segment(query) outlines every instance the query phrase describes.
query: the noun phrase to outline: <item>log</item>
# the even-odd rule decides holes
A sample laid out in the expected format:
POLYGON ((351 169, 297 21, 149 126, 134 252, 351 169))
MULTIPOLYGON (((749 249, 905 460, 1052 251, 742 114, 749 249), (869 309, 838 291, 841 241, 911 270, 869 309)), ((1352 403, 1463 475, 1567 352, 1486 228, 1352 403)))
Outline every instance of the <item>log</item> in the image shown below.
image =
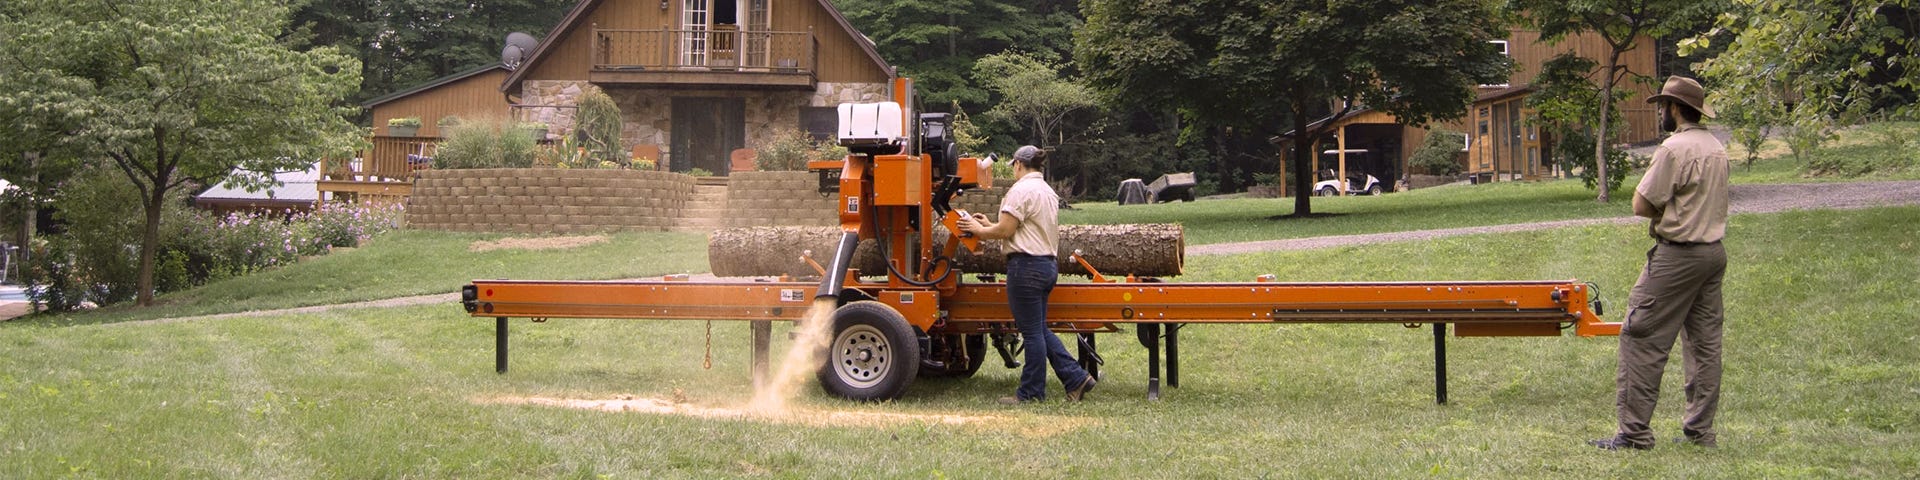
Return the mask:
MULTIPOLYGON (((1119 225, 1065 225, 1061 227, 1059 265, 1062 274, 1087 276, 1087 271, 1067 256, 1078 249, 1102 275, 1118 277, 1130 274, 1142 276, 1178 276, 1184 265, 1183 227, 1176 224, 1124 224, 1119 225)), ((748 227, 717 230, 709 238, 709 262, 716 276, 776 276, 811 277, 819 274, 799 259, 803 251, 811 251, 813 259, 824 267, 831 262, 841 231, 838 227, 748 227)), ((1002 241, 984 241, 979 252, 969 252, 962 248, 955 261, 962 272, 1004 274, 1006 247, 1002 241)), ((864 275, 879 275, 885 272, 885 263, 874 240, 861 240, 852 263, 864 275)), ((947 235, 943 228, 935 231, 942 244, 947 235)))

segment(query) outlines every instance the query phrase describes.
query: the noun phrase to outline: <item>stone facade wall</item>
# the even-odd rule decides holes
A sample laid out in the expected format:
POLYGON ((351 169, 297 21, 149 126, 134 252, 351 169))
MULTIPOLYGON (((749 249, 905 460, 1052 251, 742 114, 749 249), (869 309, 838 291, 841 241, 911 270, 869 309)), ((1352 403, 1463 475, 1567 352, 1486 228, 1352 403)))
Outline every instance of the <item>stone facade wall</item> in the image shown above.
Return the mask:
POLYGON ((676 173, 646 171, 536 168, 515 169, 428 170, 420 173, 407 206, 407 223, 411 228, 452 231, 535 233, 578 233, 626 230, 663 230, 674 226, 694 188, 694 178, 676 173))
MULTIPOLYGON (((818 192, 818 176, 810 172, 785 171, 781 172, 737 172, 730 177, 727 199, 727 227, 768 226, 829 226, 838 224, 838 195, 823 195, 818 192)), ((996 212, 1009 180, 994 188, 968 191, 954 206, 965 210, 992 215, 996 212)))
MULTIPOLYGON (((756 148, 768 142, 780 132, 800 129, 800 108, 831 106, 846 102, 878 102, 887 100, 890 86, 884 83, 819 83, 814 91, 725 90, 715 89, 693 90, 676 89, 614 88, 605 90, 621 109, 624 126, 622 141, 624 145, 652 144, 660 146, 663 158, 657 160, 663 170, 671 168, 671 106, 673 97, 713 97, 743 98, 747 148, 756 148)), ((522 83, 522 104, 552 106, 527 108, 527 120, 547 124, 554 135, 572 131, 576 122, 578 98, 594 86, 585 81, 532 80, 522 83)))

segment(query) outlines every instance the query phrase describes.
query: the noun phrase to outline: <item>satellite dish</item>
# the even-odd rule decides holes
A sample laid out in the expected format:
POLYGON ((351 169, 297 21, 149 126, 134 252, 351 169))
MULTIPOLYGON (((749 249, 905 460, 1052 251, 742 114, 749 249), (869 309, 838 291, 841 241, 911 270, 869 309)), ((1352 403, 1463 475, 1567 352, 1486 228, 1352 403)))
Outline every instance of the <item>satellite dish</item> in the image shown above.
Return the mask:
POLYGON ((509 70, 517 69, 523 61, 530 57, 534 50, 538 45, 539 41, 530 35, 520 32, 513 32, 506 37, 505 44, 501 56, 502 65, 509 70))

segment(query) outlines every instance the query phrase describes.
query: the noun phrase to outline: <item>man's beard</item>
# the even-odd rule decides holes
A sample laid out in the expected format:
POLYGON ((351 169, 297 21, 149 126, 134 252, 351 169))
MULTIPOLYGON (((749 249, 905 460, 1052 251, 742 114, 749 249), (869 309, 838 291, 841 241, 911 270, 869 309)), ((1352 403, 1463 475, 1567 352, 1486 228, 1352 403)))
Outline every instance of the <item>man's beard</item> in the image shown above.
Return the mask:
POLYGON ((1660 128, 1662 132, 1675 132, 1677 129, 1677 122, 1674 115, 1670 113, 1665 113, 1660 116, 1660 128))

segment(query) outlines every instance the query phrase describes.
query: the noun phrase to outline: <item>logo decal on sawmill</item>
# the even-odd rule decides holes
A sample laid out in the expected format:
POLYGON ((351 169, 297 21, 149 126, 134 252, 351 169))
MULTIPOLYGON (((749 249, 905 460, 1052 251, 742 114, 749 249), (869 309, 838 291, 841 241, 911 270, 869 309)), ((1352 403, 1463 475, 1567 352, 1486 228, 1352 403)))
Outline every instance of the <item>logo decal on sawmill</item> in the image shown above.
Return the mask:
POLYGON ((782 289, 780 292, 780 302, 800 302, 804 301, 802 290, 798 289, 782 289))
POLYGON ((850 214, 855 214, 859 213, 859 197, 847 197, 847 203, 846 212, 850 214))

